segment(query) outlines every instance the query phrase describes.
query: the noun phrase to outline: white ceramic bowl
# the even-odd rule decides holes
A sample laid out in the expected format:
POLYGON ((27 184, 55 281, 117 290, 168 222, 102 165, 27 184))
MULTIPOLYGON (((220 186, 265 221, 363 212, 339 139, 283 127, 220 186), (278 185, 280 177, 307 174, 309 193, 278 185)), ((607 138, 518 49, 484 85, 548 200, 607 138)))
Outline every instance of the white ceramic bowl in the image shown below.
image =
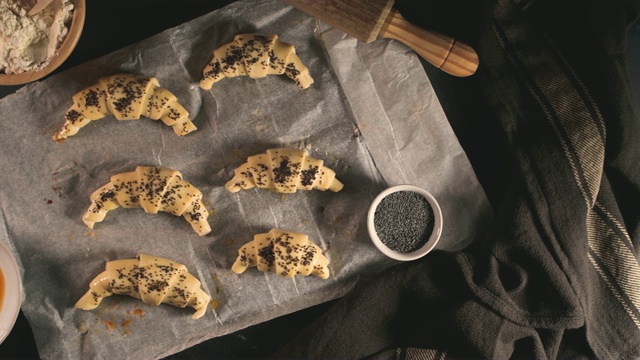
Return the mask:
POLYGON ((3 281, 0 281, 0 344, 4 341, 11 331, 14 326, 20 310, 22 299, 22 286, 20 273, 16 262, 11 252, 5 244, 0 241, 0 269, 3 281))
POLYGON ((405 184, 389 187, 376 196, 369 208, 367 219, 367 225, 370 238, 374 245, 385 255, 396 260, 405 261, 411 261, 423 257, 435 248, 440 238, 442 231, 442 226, 443 222, 441 209, 436 199, 427 191, 417 186, 405 184), (375 221, 375 217, 376 211, 381 201, 390 194, 400 191, 410 191, 418 194, 424 197, 431 206, 434 217, 433 231, 428 239, 419 249, 409 252, 401 252, 388 247, 380 238, 376 230, 375 221))

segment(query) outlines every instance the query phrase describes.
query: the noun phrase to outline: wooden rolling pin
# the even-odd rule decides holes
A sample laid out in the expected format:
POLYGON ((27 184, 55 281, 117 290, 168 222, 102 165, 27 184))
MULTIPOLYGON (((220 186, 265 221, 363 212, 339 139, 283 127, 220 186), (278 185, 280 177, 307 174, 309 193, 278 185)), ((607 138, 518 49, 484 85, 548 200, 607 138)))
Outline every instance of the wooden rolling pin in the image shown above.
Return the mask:
POLYGON ((287 3, 366 43, 379 38, 388 38, 397 40, 408 46, 424 59, 436 67, 454 76, 465 77, 474 74, 479 64, 478 54, 468 45, 445 35, 421 28, 404 19, 397 10, 393 8, 394 0, 283 0, 287 3))

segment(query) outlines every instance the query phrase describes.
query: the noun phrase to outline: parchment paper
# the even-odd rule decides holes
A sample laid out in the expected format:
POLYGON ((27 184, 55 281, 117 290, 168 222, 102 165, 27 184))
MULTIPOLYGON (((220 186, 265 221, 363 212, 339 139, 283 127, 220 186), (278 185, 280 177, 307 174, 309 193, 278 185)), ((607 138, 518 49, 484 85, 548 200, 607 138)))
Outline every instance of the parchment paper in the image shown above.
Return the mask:
POLYGON ((371 200, 388 185, 408 183, 424 187, 437 197, 444 212, 444 229, 438 249, 456 250, 468 245, 478 224, 490 215, 488 203, 468 161, 448 123, 417 56, 402 44, 388 39, 365 45, 277 0, 240 1, 136 44, 26 87, 0 101, 1 184, 0 209, 6 232, 0 234, 15 252, 23 273, 25 296, 22 308, 34 331, 39 351, 43 358, 159 358, 212 338, 344 295, 362 275, 394 265, 371 245, 366 230, 366 213, 371 200), (119 122, 112 115, 91 123, 61 145, 50 138, 62 124, 73 94, 97 82, 99 77, 121 72, 138 73, 157 77, 161 85, 176 94, 199 129, 182 138, 160 122, 147 119, 119 122), (191 320, 192 309, 162 305, 154 308, 128 296, 111 296, 93 311, 76 310, 73 305, 88 289, 89 282, 104 269, 106 261, 135 257, 140 252, 168 258, 186 265, 214 300, 204 318, 191 320), (89 195, 115 174, 134 170, 137 165, 161 165, 181 171, 185 179, 203 192, 213 232, 200 238, 184 219, 165 213, 145 214, 143 210, 118 208, 90 231, 80 220, 90 203, 89 195), (316 83, 303 91, 284 75, 258 79, 242 77, 224 79, 205 92, 197 86, 202 69, 216 48, 229 41, 239 32, 278 34, 281 40, 293 43, 299 56, 310 69, 316 83), (303 147, 335 171, 345 186, 341 192, 304 191, 284 196, 265 190, 248 190, 233 194, 223 188, 235 169, 249 156, 279 146, 303 147), (289 279, 251 269, 239 276, 229 270, 240 246, 273 227, 305 233, 327 253, 332 274, 326 281, 312 276, 289 279))

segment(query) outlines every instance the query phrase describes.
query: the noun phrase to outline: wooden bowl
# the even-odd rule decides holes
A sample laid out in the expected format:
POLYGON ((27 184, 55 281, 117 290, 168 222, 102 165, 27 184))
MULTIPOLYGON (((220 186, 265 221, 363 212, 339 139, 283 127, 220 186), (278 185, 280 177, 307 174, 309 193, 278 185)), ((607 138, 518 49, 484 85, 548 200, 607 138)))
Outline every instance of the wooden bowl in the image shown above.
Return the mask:
POLYGON ((80 37, 84 26, 86 10, 85 0, 71 0, 74 6, 71 23, 67 35, 58 50, 56 55, 52 58, 47 66, 38 70, 15 74, 8 74, 0 73, 0 85, 18 85, 28 83, 42 78, 49 74, 59 67, 69 56, 75 48, 80 37))

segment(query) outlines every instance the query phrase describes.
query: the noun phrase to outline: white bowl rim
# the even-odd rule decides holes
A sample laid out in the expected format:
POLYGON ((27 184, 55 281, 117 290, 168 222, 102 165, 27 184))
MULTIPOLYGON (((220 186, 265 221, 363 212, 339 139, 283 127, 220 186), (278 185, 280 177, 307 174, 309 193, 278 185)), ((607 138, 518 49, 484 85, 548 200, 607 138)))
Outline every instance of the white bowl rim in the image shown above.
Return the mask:
POLYGON ((14 326, 20 311, 22 300, 22 294, 23 292, 20 273, 16 260, 7 245, 0 241, 0 266, 2 270, 5 282, 4 297, 0 309, 0 344, 7 338, 14 326), (15 288, 19 291, 8 291, 15 288))
POLYGON ((402 184, 389 187, 378 194, 374 199, 369 208, 367 216, 367 227, 370 239, 376 247, 385 255, 393 259, 403 261, 409 261, 421 258, 433 250, 439 241, 442 233, 443 225, 442 212, 439 203, 431 193, 420 187, 409 184, 402 184), (430 237, 422 247, 412 252, 403 253, 393 250, 386 246, 378 236, 375 229, 374 220, 375 212, 382 199, 390 194, 401 191, 409 191, 417 193, 423 196, 430 204, 434 213, 434 228, 430 237))

